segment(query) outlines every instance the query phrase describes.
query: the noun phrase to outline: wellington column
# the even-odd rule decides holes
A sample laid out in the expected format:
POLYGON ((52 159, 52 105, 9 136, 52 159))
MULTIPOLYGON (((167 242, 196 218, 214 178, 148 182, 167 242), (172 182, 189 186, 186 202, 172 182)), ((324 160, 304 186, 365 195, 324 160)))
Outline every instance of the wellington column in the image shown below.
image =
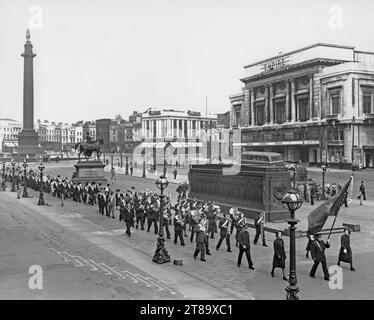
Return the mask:
POLYGON ((23 130, 18 135, 18 143, 17 154, 21 157, 35 158, 39 155, 44 153, 38 143, 38 135, 34 128, 34 118, 33 73, 33 58, 37 55, 34 54, 32 49, 33 47, 30 40, 30 32, 27 28, 26 35, 26 42, 24 46, 24 53, 20 55, 24 58, 24 72, 23 95, 23 130))

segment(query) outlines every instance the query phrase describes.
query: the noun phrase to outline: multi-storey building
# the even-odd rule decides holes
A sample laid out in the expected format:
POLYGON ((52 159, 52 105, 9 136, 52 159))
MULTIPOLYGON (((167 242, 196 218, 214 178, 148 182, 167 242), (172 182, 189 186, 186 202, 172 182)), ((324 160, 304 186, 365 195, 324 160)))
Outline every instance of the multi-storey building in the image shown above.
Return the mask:
POLYGON ((18 145, 18 133, 22 130, 23 126, 22 122, 7 118, 0 118, 0 144, 1 152, 9 153, 13 149, 17 147, 18 145))
POLYGON ((281 153, 286 161, 302 161, 310 164, 327 163, 338 166, 362 165, 368 167, 374 167, 374 53, 355 50, 352 46, 325 44, 318 43, 245 66, 245 76, 241 80, 244 85, 241 93, 230 96, 231 110, 230 152, 237 156, 244 150, 272 151, 281 153))
MULTIPOLYGON (((142 154, 147 157, 147 161, 154 164, 163 164, 164 162, 171 163, 189 164, 212 158, 212 141, 218 141, 218 137, 216 128, 217 120, 217 116, 213 115, 202 117, 200 112, 188 111, 181 111, 170 109, 163 109, 161 110, 148 110, 142 117, 142 135, 143 143, 139 146, 138 150, 142 150, 142 154)), ((218 160, 218 154, 216 156, 218 160)))

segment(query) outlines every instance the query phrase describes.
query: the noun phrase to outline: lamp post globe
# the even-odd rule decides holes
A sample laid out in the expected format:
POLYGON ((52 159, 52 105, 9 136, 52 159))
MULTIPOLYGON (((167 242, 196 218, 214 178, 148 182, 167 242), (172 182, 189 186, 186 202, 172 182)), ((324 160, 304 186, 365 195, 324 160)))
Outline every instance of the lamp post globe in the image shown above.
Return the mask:
POLYGON ((170 256, 165 248, 164 244, 165 240, 163 236, 163 216, 164 208, 163 210, 164 200, 164 191, 167 187, 169 183, 165 176, 161 175, 155 182, 156 186, 161 190, 160 197, 160 206, 159 211, 160 223, 159 236, 157 240, 157 245, 155 253, 153 259, 153 261, 159 264, 167 262, 170 262, 170 256))
POLYGON ((285 209, 290 211, 291 217, 290 219, 286 219, 289 225, 290 249, 290 265, 289 284, 285 289, 287 293, 285 298, 288 300, 299 300, 298 296, 299 288, 297 285, 296 264, 296 236, 295 238, 296 224, 300 221, 295 218, 295 211, 299 209, 303 202, 301 195, 296 189, 291 189, 287 192, 286 192, 281 201, 282 204, 285 209))

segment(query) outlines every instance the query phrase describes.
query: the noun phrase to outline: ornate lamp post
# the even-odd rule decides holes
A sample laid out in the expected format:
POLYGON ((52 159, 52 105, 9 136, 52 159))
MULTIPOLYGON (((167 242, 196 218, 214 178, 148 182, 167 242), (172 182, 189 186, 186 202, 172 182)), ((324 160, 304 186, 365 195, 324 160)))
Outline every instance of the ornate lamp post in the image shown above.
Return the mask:
POLYGON ((287 293, 286 298, 288 300, 297 300, 299 299, 297 295, 299 291, 299 287, 297 286, 296 265, 296 237, 295 239, 296 224, 300 221, 295 218, 295 211, 301 207, 303 201, 301 196, 299 192, 291 188, 283 197, 281 201, 283 206, 287 210, 289 210, 291 214, 291 218, 286 220, 289 224, 290 240, 290 265, 289 284, 285 289, 287 293))
POLYGON ((11 192, 15 192, 16 191, 15 186, 15 162, 13 161, 11 162, 12 168, 12 183, 11 192))
POLYGON ((326 200, 326 196, 325 183, 325 174, 327 169, 328 168, 324 165, 321 166, 322 172, 322 200, 326 200))
POLYGON ((126 158, 126 169, 125 174, 128 175, 129 173, 128 169, 129 165, 128 160, 128 156, 126 156, 125 160, 126 158))
POLYGON ((159 236, 157 240, 157 246, 153 259, 154 262, 161 264, 161 263, 170 262, 170 256, 169 256, 167 251, 164 246, 164 242, 165 240, 163 236, 163 215, 164 197, 165 197, 163 193, 164 191, 167 187, 169 182, 168 181, 165 176, 161 175, 156 181, 156 185, 160 190, 161 191, 160 198, 160 206, 159 210, 160 222, 159 236))
POLYGON ((38 205, 45 205, 44 197, 43 192, 43 171, 45 168, 45 167, 42 162, 41 162, 39 166, 38 167, 40 171, 40 193, 39 198, 38 205))
POLYGON ((143 172, 142 177, 145 178, 146 176, 146 169, 145 171, 146 166, 145 162, 145 158, 143 158, 143 172))
POLYGON ((22 197, 24 198, 28 197, 27 186, 26 180, 27 168, 28 165, 26 161, 25 161, 22 166, 23 166, 24 170, 24 188, 22 197))

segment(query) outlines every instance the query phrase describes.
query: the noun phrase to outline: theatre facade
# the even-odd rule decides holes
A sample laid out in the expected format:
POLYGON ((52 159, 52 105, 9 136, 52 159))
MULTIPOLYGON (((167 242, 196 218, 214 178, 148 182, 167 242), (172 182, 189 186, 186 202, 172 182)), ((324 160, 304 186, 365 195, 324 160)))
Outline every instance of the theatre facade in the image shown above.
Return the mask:
POLYGON ((355 50, 352 46, 325 44, 320 43, 278 55, 244 67, 245 75, 241 80, 244 85, 241 93, 230 96, 231 109, 230 132, 231 154, 239 158, 241 152, 251 150, 277 152, 281 154, 285 161, 294 162, 300 161, 313 165, 327 163, 333 167, 351 167, 352 165, 364 167, 374 167, 374 53, 355 50))

